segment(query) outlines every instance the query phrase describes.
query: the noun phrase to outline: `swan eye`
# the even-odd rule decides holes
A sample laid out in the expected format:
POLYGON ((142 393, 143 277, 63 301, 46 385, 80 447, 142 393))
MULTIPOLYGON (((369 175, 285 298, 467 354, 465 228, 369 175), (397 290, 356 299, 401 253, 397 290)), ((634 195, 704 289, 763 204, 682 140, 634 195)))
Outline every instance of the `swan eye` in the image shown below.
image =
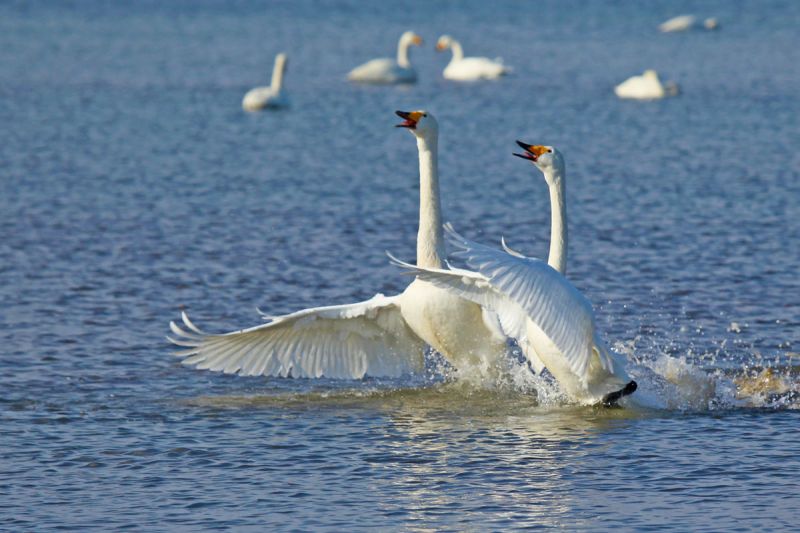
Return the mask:
POLYGON ((552 149, 548 149, 547 151, 548 153, 552 153, 552 149))
POLYGON ((427 113, 423 113, 422 116, 423 117, 427 117, 427 113))

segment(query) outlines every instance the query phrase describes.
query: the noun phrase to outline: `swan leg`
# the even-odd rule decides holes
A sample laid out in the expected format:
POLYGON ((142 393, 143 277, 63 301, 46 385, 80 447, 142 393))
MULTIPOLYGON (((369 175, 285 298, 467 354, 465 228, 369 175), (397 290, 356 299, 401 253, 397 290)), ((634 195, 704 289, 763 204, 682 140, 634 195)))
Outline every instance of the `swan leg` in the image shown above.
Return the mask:
POLYGON ((611 408, 619 407, 617 402, 623 397, 631 394, 637 390, 637 383, 632 380, 621 389, 610 393, 604 396, 601 401, 596 404, 596 406, 611 408))

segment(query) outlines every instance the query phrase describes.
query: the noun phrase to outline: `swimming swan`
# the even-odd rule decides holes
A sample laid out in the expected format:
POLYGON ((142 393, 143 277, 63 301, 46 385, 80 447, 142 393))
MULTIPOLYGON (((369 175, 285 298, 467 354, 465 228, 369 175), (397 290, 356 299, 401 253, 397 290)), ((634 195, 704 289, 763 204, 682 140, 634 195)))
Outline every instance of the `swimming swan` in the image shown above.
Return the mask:
POLYGON ((384 58, 374 59, 355 68, 349 72, 348 79, 355 82, 379 84, 413 83, 417 81, 417 75, 409 60, 408 49, 410 45, 419 46, 423 42, 420 36, 411 31, 406 31, 400 38, 398 44, 397 59, 384 58))
POLYGON ((657 72, 653 70, 647 70, 640 76, 633 76, 615 87, 615 93, 619 98, 626 99, 636 99, 645 100, 660 99, 669 96, 673 96, 678 94, 679 90, 678 86, 673 82, 662 83, 658 76, 657 72))
MULTIPOLYGON (((265 324, 224 334, 209 334, 196 327, 186 314, 182 313, 183 326, 170 322, 173 337, 167 337, 172 343, 188 348, 177 353, 184 364, 203 369, 248 375, 295 377, 361 378, 365 376, 395 376, 424 370, 424 344, 432 346, 457 367, 466 364, 490 365, 507 354, 507 347, 496 317, 476 304, 422 280, 415 280, 399 295, 387 297, 379 294, 369 300, 352 304, 313 308, 275 317, 265 324)), ((438 182, 438 123, 432 115, 424 111, 397 112, 404 120, 401 126, 410 130, 416 138, 419 154, 420 182, 420 208, 416 263, 422 267, 441 268, 444 252, 438 182)))
POLYGON ((257 87, 250 90, 246 93, 243 99, 242 104, 243 109, 247 111, 256 111, 268 108, 275 109, 289 106, 289 100, 283 88, 283 79, 287 65, 287 58, 285 53, 278 53, 275 59, 271 81, 271 85, 266 87, 257 87))
POLYGON ((464 57, 462 48, 460 43, 448 35, 443 35, 438 39, 436 47, 437 51, 452 50, 452 56, 451 60, 443 71, 443 77, 447 79, 461 81, 470 81, 482 79, 495 79, 511 71, 511 68, 503 65, 502 60, 498 59, 494 60, 484 57, 464 57))
MULTIPOLYGON (((626 373, 623 359, 609 350, 597 332, 591 303, 555 268, 537 259, 527 257, 504 246, 504 252, 467 240, 447 225, 449 242, 460 250, 453 255, 464 259, 474 271, 463 269, 444 269, 410 265, 394 259, 394 263, 416 275, 418 280, 424 280, 488 308, 497 313, 504 331, 516 339, 527 357, 541 362, 555 378, 572 400, 584 404, 614 405, 621 397, 634 393, 637 386, 626 373)), ((552 190, 563 190, 565 169, 563 157, 554 147, 535 146, 519 143, 526 151, 517 155, 533 162, 543 173, 552 190)))
MULTIPOLYGON (((680 32, 690 30, 700 26, 699 25, 697 19, 694 15, 681 15, 668 20, 659 25, 659 31, 666 33, 673 32, 680 32)), ((713 30, 718 29, 719 24, 716 18, 706 18, 701 25, 708 30, 713 30)))

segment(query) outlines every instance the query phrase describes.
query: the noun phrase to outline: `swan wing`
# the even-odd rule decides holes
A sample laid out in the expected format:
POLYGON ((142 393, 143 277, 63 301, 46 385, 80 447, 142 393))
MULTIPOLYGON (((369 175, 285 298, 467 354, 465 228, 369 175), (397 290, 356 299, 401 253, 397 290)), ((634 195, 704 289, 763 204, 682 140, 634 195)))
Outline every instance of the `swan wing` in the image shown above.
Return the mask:
POLYGON ((186 314, 182 314, 183 328, 174 322, 169 323, 175 337, 167 337, 172 343, 187 348, 175 354, 184 358, 182 363, 201 369, 252 376, 256 375, 317 378, 321 377, 361 379, 364 375, 394 377, 424 369, 424 344, 405 323, 396 297, 386 297, 379 294, 370 299, 359 303, 313 308, 273 318, 268 323, 246 329, 223 334, 209 334, 202 331, 191 322, 186 314))
MULTIPOLYGON (((589 301, 563 276, 546 263, 534 258, 513 256, 499 250, 470 241, 457 233, 450 225, 445 225, 449 242, 459 250, 452 255, 465 259, 468 265, 482 275, 492 287, 519 306, 530 320, 535 323, 554 344, 565 358, 573 372, 581 379, 585 379, 593 353, 595 327, 593 310, 589 301)), ((609 357, 600 357, 600 364, 609 371, 613 373, 613 364, 609 357)), ((496 309, 502 320, 503 309, 496 309)))
POLYGON ((518 304, 496 289, 491 283, 489 279, 480 273, 458 268, 441 269, 421 267, 405 262, 386 252, 392 264, 401 268, 423 280, 450 291, 465 299, 480 305, 483 309, 491 311, 494 315, 491 320, 496 318, 504 335, 517 339, 518 344, 538 375, 544 366, 535 350, 526 340, 526 328, 527 316, 525 312, 518 304))

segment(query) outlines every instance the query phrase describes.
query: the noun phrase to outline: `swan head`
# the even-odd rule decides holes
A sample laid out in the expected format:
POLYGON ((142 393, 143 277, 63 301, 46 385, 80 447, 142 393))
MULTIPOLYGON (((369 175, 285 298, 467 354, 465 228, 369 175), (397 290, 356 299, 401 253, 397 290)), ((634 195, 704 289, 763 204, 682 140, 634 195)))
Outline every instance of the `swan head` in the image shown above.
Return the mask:
POLYGON ((401 127, 409 129, 416 137, 429 137, 438 133, 438 123, 432 114, 424 110, 411 111, 413 112, 396 111, 397 115, 405 121, 395 127, 401 127))
POLYGON ((551 146, 535 145, 530 145, 520 141, 516 141, 519 146, 525 151, 520 154, 515 152, 513 155, 530 161, 545 174, 546 179, 549 181, 550 177, 556 175, 563 175, 564 163, 563 157, 557 149, 551 146))
POLYGON ((402 34, 400 39, 401 43, 406 43, 410 45, 419 46, 423 45, 423 41, 421 37, 412 31, 407 31, 402 34))
POLYGON ((452 46, 453 38, 448 35, 443 35, 439 37, 436 46, 436 51, 443 51, 448 49, 452 46))

